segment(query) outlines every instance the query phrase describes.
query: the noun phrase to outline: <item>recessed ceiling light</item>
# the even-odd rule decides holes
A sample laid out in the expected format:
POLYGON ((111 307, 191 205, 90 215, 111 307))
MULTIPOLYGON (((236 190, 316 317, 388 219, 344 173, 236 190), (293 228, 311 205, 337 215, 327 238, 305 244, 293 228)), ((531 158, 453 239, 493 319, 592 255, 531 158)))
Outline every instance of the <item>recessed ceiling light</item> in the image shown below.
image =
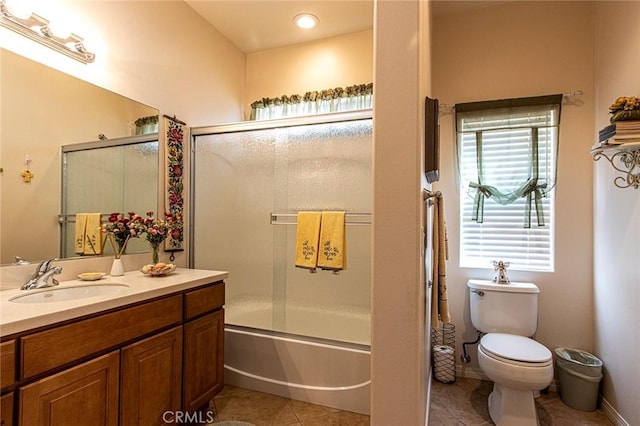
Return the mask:
POLYGON ((319 20, 315 15, 307 13, 296 15, 293 19, 297 26, 304 29, 309 29, 313 28, 318 24, 319 20))

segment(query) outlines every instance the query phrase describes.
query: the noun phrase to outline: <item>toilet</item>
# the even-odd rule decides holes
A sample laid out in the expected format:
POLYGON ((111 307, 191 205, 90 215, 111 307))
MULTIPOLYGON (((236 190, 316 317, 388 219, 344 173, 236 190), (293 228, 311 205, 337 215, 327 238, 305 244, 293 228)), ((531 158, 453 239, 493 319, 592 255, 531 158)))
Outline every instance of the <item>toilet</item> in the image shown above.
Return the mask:
POLYGON ((467 285, 470 292, 470 311, 472 324, 479 331, 486 334, 481 338, 477 351, 480 368, 489 379, 495 383, 488 400, 489 413, 494 423, 499 426, 532 426, 539 425, 534 399, 534 393, 549 386, 553 378, 553 363, 551 351, 541 344, 529 337, 534 335, 537 328, 539 288, 534 284, 513 282, 506 284, 499 284, 486 280, 468 280, 467 285))

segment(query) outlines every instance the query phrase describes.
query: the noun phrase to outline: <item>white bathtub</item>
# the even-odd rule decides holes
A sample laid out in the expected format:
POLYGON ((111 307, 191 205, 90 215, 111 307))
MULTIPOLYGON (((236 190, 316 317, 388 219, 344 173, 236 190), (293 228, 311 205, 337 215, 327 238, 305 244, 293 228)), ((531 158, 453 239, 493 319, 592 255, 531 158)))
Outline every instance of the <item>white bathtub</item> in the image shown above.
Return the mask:
POLYGON ((369 341, 369 314, 316 312, 309 307, 287 307, 286 318, 286 333, 255 328, 278 322, 278 315, 274 315, 271 309, 261 310, 256 307, 265 305, 248 303, 239 309, 228 309, 225 331, 225 384, 269 393, 289 398, 369 415, 370 373, 370 351, 368 345, 349 343, 317 338, 330 330, 333 338, 352 342, 369 341), (242 326, 230 325, 231 321, 242 326))

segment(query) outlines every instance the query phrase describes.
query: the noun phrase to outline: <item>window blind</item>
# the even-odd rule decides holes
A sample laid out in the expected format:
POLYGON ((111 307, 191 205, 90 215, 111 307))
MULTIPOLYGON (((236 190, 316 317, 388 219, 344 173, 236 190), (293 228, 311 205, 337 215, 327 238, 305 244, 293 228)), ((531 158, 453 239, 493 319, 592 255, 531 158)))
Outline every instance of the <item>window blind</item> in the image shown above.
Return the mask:
POLYGON ((516 108, 479 108, 476 102, 472 111, 463 111, 460 115, 456 105, 458 165, 461 189, 460 194, 460 267, 491 268, 493 259, 510 262, 509 269, 541 271, 554 271, 554 194, 551 190, 555 184, 559 115, 559 105, 520 105, 516 108), (524 182, 531 181, 532 175, 539 188, 539 201, 537 205, 521 193, 524 182), (491 188, 493 192, 487 191, 483 203, 478 203, 479 188, 491 188), (527 214, 539 213, 539 218, 528 221, 527 214))

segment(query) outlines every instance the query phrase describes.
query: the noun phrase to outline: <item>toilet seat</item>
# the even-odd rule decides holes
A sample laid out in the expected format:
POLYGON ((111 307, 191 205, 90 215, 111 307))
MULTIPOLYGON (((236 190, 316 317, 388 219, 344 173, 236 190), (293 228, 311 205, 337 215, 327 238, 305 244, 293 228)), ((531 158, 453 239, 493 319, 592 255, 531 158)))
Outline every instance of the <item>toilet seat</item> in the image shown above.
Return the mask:
POLYGON ((545 367, 552 364, 552 354, 546 347, 532 339, 522 336, 500 333, 488 333, 481 340, 479 348, 488 356, 502 362, 517 365, 532 367, 545 367))

